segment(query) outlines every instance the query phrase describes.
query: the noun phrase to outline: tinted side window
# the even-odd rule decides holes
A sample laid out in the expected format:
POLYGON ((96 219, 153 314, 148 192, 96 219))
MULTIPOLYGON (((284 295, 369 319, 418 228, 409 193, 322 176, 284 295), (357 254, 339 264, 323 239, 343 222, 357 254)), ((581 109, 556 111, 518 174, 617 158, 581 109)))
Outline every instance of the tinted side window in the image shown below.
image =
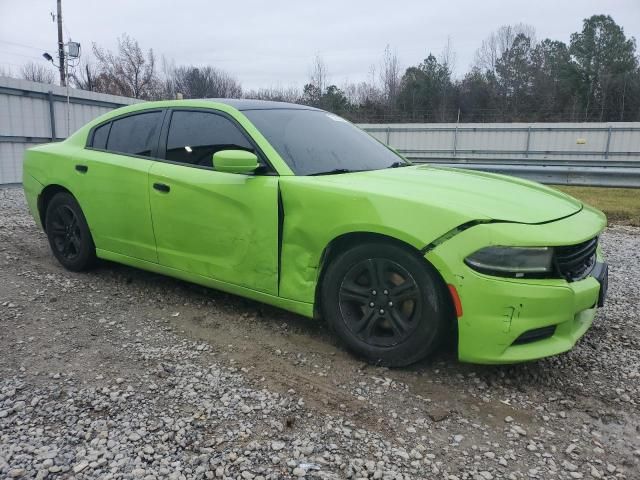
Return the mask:
POLYGON ((93 138, 91 146, 97 149, 106 149, 106 145, 109 132, 111 126, 111 122, 103 125, 95 129, 93 134, 93 138))
POLYGON ((145 156, 150 156, 154 146, 157 140, 162 112, 150 112, 148 113, 138 114, 126 117, 112 122, 111 130, 108 136, 107 150, 115 152, 145 156))
POLYGON ((246 137, 233 122, 223 116, 212 113, 187 111, 174 111, 172 115, 168 134, 166 150, 166 159, 171 161, 194 165, 212 167, 212 155, 218 151, 228 149, 240 149, 250 151, 255 151, 246 137))

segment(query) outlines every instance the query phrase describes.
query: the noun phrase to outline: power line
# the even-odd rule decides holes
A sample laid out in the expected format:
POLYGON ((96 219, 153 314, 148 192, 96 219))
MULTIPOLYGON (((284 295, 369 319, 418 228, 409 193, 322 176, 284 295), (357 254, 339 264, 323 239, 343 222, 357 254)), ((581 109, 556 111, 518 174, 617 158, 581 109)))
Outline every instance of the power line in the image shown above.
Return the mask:
POLYGON ((43 51, 47 50, 46 48, 38 47, 30 45, 0 39, 0 43, 27 48, 39 51, 43 51))
POLYGON ((8 51, 0 50, 0 54, 11 55, 34 59, 38 60, 42 60, 42 57, 39 57, 31 55, 23 54, 21 53, 8 51))

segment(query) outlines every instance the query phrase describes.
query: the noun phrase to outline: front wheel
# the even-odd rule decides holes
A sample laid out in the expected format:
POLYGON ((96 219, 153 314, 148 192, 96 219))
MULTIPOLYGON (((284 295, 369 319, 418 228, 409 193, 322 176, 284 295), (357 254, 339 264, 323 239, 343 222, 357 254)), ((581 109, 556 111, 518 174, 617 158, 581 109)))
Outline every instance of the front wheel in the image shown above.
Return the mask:
POLYGON ((416 254, 396 245, 383 243, 371 243, 357 246, 336 256, 327 268, 321 288, 321 308, 328 323, 349 348, 367 359, 370 363, 395 367, 406 366, 425 357, 437 349, 441 342, 450 312, 443 282, 435 270, 416 254))
POLYGON ((96 257, 95 246, 87 223, 79 204, 71 194, 64 192, 60 192, 53 196, 46 209, 45 228, 52 251, 57 260, 67 269, 73 271, 80 271, 88 269, 95 263, 96 257))

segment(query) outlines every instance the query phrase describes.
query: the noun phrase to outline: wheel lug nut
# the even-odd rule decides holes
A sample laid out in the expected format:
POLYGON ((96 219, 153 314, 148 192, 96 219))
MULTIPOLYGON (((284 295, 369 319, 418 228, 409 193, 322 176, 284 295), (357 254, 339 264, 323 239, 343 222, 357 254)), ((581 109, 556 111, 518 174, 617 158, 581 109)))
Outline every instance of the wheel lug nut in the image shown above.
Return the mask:
POLYGON ((388 301, 388 306, 391 307, 393 306, 393 302, 391 300, 389 303, 388 301))
POLYGON ((374 307, 375 306, 374 302, 370 302, 369 305, 370 307, 374 307))
POLYGON ((372 290, 372 295, 375 295, 373 296, 377 295, 377 291, 376 290, 372 290))
POLYGON ((388 293, 388 289, 387 291, 386 289, 382 292, 386 295, 388 295, 389 291, 388 293))
POLYGON ((381 315, 385 313, 384 309, 380 309, 379 312, 381 315))

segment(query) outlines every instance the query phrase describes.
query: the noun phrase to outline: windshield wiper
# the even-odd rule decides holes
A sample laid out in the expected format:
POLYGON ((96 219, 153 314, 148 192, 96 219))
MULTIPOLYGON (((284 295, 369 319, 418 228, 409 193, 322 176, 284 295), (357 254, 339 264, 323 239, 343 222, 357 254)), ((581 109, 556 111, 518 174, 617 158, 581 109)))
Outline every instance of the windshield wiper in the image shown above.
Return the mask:
POLYGON ((398 168, 411 166, 411 164, 407 162, 399 161, 395 161, 390 165, 386 168, 398 168))
POLYGON ((354 170, 343 168, 337 168, 327 171, 321 172, 317 172, 306 175, 308 176, 312 176, 329 175, 358 172, 363 170, 354 170))

